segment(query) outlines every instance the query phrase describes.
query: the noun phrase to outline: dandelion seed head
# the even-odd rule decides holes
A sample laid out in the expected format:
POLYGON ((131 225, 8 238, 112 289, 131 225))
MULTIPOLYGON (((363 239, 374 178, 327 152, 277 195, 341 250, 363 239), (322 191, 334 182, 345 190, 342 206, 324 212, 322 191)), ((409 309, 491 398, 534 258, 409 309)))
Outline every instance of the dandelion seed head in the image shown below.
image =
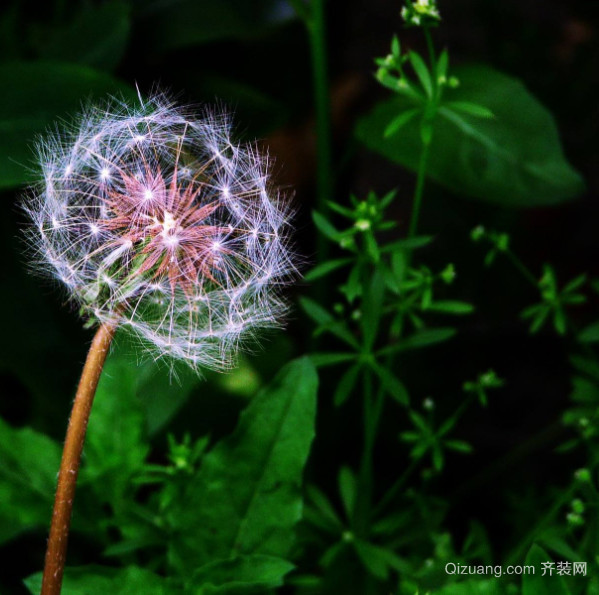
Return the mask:
POLYGON ((99 323, 116 322, 131 331, 158 356, 184 360, 194 368, 226 369, 233 364, 237 350, 260 328, 278 326, 287 307, 279 288, 295 276, 296 271, 289 239, 291 211, 287 202, 270 183, 268 159, 251 146, 234 143, 229 115, 207 108, 198 115, 173 103, 162 95, 155 95, 133 108, 118 100, 86 110, 75 123, 43 139, 38 145, 42 176, 22 203, 31 221, 26 237, 41 271, 51 270, 86 316, 99 323))

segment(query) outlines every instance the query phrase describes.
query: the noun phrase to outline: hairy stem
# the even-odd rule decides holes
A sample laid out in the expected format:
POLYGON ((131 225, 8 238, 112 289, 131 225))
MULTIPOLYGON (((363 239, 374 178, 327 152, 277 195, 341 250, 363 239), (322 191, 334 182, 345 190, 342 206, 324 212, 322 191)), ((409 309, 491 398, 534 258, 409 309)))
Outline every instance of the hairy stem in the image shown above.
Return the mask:
POLYGON ((94 397, 109 347, 115 332, 116 324, 103 324, 98 330, 90 347, 76 394, 66 435, 58 478, 52 519, 46 553, 41 595, 59 595, 61 590, 76 483, 86 431, 94 397))

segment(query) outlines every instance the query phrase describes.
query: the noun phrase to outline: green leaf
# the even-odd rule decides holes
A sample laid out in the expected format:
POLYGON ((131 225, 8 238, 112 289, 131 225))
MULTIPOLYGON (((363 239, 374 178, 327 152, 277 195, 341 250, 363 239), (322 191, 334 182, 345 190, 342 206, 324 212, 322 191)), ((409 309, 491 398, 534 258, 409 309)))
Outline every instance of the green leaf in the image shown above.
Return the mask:
POLYGON ((31 147, 34 137, 44 131, 57 118, 79 113, 82 100, 104 98, 109 93, 123 94, 127 99, 136 100, 136 94, 132 89, 108 75, 84 66, 51 62, 38 61, 34 62, 11 62, 0 64, 0 79, 4 85, 0 98, 0 188, 14 187, 32 180, 36 176, 30 170, 34 156, 31 147))
POLYGON ((0 419, 0 494, 0 543, 6 542, 22 532, 41 527, 46 527, 50 521, 52 504, 56 487, 56 478, 60 463, 60 446, 45 435, 40 434, 29 428, 17 429, 11 427, 0 419))
POLYGON ((427 66, 419 54, 411 50, 408 55, 410 61, 428 97, 432 97, 433 91, 433 86, 430 74, 427 66))
POLYGON ((438 81, 443 81, 446 79, 449 62, 449 55, 447 49, 444 49, 441 53, 437 62, 437 70, 436 75, 438 81))
POLYGON ((380 380, 384 388, 393 398, 401 404, 407 406, 409 403, 409 396, 406 387, 391 371, 375 362, 371 367, 380 380))
POLYGON ((282 558, 257 554, 249 556, 239 556, 229 559, 215 561, 203 566, 196 571, 190 584, 186 590, 195 595, 211 595, 216 594, 225 595, 257 593, 262 594, 268 589, 274 588, 282 585, 284 576, 294 569, 293 564, 282 558))
POLYGON ((239 555, 262 554, 285 557, 293 542, 293 528, 302 515, 301 483, 303 470, 314 434, 315 409, 318 379, 311 361, 306 357, 294 361, 284 367, 272 383, 255 397, 244 412, 234 433, 217 444, 203 459, 199 473, 192 480, 185 498, 178 503, 179 509, 172 513, 177 525, 170 544, 171 556, 187 570, 212 561, 239 555))
POLYGON ((50 36, 39 46, 39 53, 43 59, 70 62, 81 64, 107 71, 113 70, 119 63, 124 53, 129 36, 130 28, 130 9, 129 5, 118 0, 112 0, 99 5, 84 4, 66 25, 53 28, 49 30, 50 36))
POLYGON ((474 452, 472 446, 468 443, 464 441, 460 440, 445 440, 443 444, 448 448, 455 451, 467 454, 474 452))
POLYGON ((384 134, 385 138, 391 136, 395 134, 405 125, 417 115, 422 110, 419 108, 413 108, 407 110, 403 112, 397 116, 389 123, 385 129, 384 134))
POLYGON ((318 353, 310 353, 309 357, 316 368, 323 367, 349 362, 357 358, 357 354, 353 352, 320 352, 318 353))
POLYGON ((599 321, 594 322, 586 327, 579 333, 578 338, 579 342, 586 343, 595 342, 599 341, 599 321))
POLYGON ((416 236, 416 237, 404 239, 389 243, 382 246, 380 250, 382 253, 400 251, 411 250, 429 245, 433 241, 434 237, 432 236, 416 236))
POLYGON ((378 355, 383 355, 389 353, 412 350, 425 347, 446 341, 453 337, 457 333, 454 328, 446 327, 430 328, 419 331, 403 339, 392 345, 377 352, 378 355))
POLYGON ((313 210, 312 215, 313 222, 321 233, 330 240, 334 242, 338 242, 341 239, 342 235, 328 220, 328 219, 318 212, 313 210))
POLYGON ((378 266, 373 275, 367 291, 363 300, 363 314, 361 319, 361 323, 363 336, 363 345, 365 350, 370 352, 376 340, 377 335, 382 313, 382 307, 385 285, 383 276, 378 266))
MULTIPOLYGON (((135 595, 139 594, 166 595, 180 595, 180 590, 170 586, 168 580, 142 568, 134 566, 118 569, 99 566, 81 566, 65 569, 61 595, 105 595, 109 593, 113 595, 135 595)), ((38 595, 41 589, 42 573, 37 573, 25 579, 24 583, 33 595, 38 595)))
POLYGON ((340 470, 338 480, 340 496, 348 519, 351 519, 353 515, 356 498, 357 488, 357 484, 355 475, 349 467, 343 466, 340 470))
POLYGON ((356 383, 361 368, 361 364, 355 364, 346 371, 341 378, 335 391, 333 399, 335 406, 339 406, 343 405, 351 393, 356 383))
POLYGON ((465 113, 476 117, 485 118, 493 118, 494 116, 493 112, 489 109, 483 106, 478 104, 465 101, 453 101, 445 104, 445 106, 453 110, 465 113))
POLYGON ((427 309, 429 311, 439 312, 458 315, 471 314, 474 310, 474 305, 464 302, 452 300, 439 300, 430 304, 427 309))
POLYGON ((582 274, 568 282, 564 288, 562 289, 562 293, 565 294, 571 293, 585 284, 587 279, 587 274, 582 274))
POLYGON ((138 370, 122 355, 115 353, 109 356, 104 368, 96 393, 87 432, 80 477, 81 483, 89 483, 99 498, 116 506, 125 493, 132 488, 131 481, 132 476, 141 470, 149 450, 149 444, 147 440, 146 421, 141 402, 137 394, 140 376, 138 370))
POLYGON ((334 319, 332 315, 316 302, 309 298, 303 297, 299 300, 301 306, 307 314, 325 330, 330 332, 354 348, 359 349, 359 344, 355 338, 344 323, 334 319))
MULTIPOLYGON (((433 124, 433 140, 430 148, 428 174, 433 179, 458 195, 465 195, 511 207, 528 207, 559 203, 583 192, 584 184, 579 174, 569 165, 564 156, 555 122, 551 115, 527 90, 519 80, 487 67, 470 66, 455 69, 455 74, 462 82, 456 90, 446 90, 448 100, 475 103, 491 111, 496 116, 491 119, 484 119, 442 107, 433 124)), ((413 102, 403 97, 396 96, 378 105, 369 115, 359 121, 356 130, 357 137, 369 148, 416 172, 421 149, 420 128, 417 122, 409 122, 403 129, 401 135, 384 138, 384 132, 389 122, 399 114, 413 107, 413 102)))
MULTIPOLYGON (((327 528, 333 533, 338 534, 343 528, 343 524, 329 500, 325 494, 320 489, 313 485, 308 485, 306 489, 307 500, 314 508, 317 512, 320 518, 320 525, 327 528)), ((311 509, 308 507, 306 512, 311 509)))
POLYGON ((313 281, 317 279, 327 275, 332 272, 350 263, 354 260, 349 258, 345 258, 341 259, 327 261, 318 265, 309 271, 303 278, 307 281, 313 281))
POLYGON ((522 577, 522 595, 569 595, 570 591, 567 587, 562 576, 557 576, 554 567, 553 576, 549 576, 548 571, 544 577, 542 571, 543 563, 552 562, 552 559, 546 551, 534 543, 528 553, 526 558, 525 565, 535 567, 535 574, 524 574, 522 577))
POLYGON ((354 545, 355 549, 360 559, 369 572, 371 574, 379 579, 386 580, 389 574, 389 568, 385 557, 381 556, 378 547, 361 540, 355 540, 354 545))

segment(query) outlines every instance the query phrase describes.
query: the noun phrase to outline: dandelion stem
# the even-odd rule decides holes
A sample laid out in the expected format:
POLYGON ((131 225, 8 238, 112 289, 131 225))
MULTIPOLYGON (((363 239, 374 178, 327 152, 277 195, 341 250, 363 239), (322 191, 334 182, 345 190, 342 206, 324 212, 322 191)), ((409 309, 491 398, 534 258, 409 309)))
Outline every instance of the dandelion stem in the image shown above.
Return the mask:
POLYGON ((59 595, 61 590, 74 495, 87 426, 96 390, 110 344, 114 336, 116 325, 104 323, 98 330, 91 345, 83 370, 74 402, 68 426, 59 473, 52 519, 46 553, 41 595, 59 595))

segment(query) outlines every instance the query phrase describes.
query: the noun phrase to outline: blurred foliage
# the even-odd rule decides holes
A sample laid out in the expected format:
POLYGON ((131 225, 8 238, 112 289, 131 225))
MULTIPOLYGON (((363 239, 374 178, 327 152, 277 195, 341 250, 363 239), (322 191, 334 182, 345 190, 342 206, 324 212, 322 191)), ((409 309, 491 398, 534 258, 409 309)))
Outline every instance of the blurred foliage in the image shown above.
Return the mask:
MULTIPOLYGON (((32 148, 38 136, 58 119, 70 119, 85 102, 113 94, 133 102, 156 83, 193 102, 220 99, 238 112, 242 134, 267 136, 287 163, 280 163, 283 182, 298 185, 300 251, 311 256, 290 330, 274 336, 263 353, 244 358, 231 374, 198 379, 183 369, 168 370, 130 354, 135 348, 119 333, 98 388, 81 469, 63 594, 121 593, 243 593, 350 594, 529 595, 598 593, 599 384, 596 258, 596 223, 588 217, 592 232, 575 243, 568 223, 574 198, 586 189, 581 177, 564 154, 555 118, 537 97, 561 107, 560 122, 576 117, 572 98, 591 96, 581 79, 570 85, 538 84, 545 70, 536 63, 547 48, 536 38, 524 45, 536 25, 517 26, 510 3, 482 5, 469 14, 455 3, 464 24, 506 13, 501 36, 508 58, 491 66, 450 61, 450 50, 437 52, 430 28, 408 27, 392 40, 390 54, 376 60, 375 84, 354 83, 374 106, 362 117, 351 109, 351 85, 333 86, 332 105, 315 103, 319 149, 335 140, 334 168, 325 167, 338 190, 313 201, 314 158, 309 53, 322 78, 327 61, 339 75, 347 41, 340 32, 344 18, 370 22, 364 6, 324 0, 123 0, 35 3, 31 0, 8 0, 0 14, 0 186, 4 198, 0 237, 4 264, 0 293, 4 341, 0 351, 0 372, 6 387, 0 406, 7 421, 0 421, 0 539, 4 561, 0 591, 17 595, 40 590, 42 557, 69 402, 88 338, 54 293, 27 276, 17 236, 20 223, 15 204, 21 185, 38 177, 32 148), (535 565, 536 575, 451 574, 447 563, 469 566, 535 565), (587 576, 540 576, 543 562, 587 562, 587 576), (530 69, 525 82, 500 71, 521 63, 530 69), (417 174, 409 224, 409 179, 395 164, 417 174), (334 130, 322 129, 323 109, 331 112, 334 130), (551 216, 560 237, 542 229, 551 216), (533 209, 514 215, 512 207, 533 209)), ((401 3, 381 4, 385 32, 353 30, 352 46, 370 54, 386 45, 387 29, 398 30, 401 3)), ((408 2, 412 17, 424 11, 423 2, 408 2)), ((438 2, 442 19, 450 3, 438 2)))

